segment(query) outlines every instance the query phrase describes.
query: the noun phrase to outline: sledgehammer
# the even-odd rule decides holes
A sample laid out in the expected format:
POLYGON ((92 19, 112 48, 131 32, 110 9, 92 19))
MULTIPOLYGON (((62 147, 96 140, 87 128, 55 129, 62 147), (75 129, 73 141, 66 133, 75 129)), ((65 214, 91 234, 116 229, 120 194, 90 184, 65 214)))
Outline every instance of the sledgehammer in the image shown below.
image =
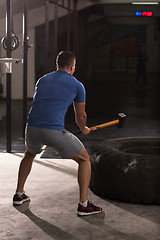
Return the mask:
MULTIPOLYGON (((125 121, 126 115, 123 113, 119 113, 118 115, 118 119, 117 119, 113 121, 108 122, 98 125, 88 128, 91 130, 89 131, 94 131, 99 129, 102 128, 107 127, 112 125, 116 125, 116 123, 118 127, 121 128, 123 127, 125 121)), ((75 134, 75 135, 81 133, 80 131, 76 133, 75 134)))
POLYGON ((116 123, 118 127, 121 128, 123 127, 125 121, 126 115, 124 113, 119 113, 118 115, 118 119, 113 121, 112 121, 102 124, 88 128, 90 129, 90 131, 98 130, 98 129, 113 125, 116 125, 116 123))

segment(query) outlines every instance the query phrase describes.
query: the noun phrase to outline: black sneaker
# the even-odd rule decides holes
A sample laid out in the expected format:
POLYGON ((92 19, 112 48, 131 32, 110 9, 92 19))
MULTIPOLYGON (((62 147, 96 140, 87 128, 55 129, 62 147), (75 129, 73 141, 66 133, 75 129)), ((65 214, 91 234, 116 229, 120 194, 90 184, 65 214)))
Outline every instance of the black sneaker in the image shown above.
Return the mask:
POLYGON ((16 193, 13 198, 13 205, 20 205, 25 202, 30 201, 30 198, 24 193, 20 196, 16 193))
POLYGON ((102 212, 102 208, 94 205, 92 202, 88 201, 87 206, 87 207, 82 206, 80 203, 78 204, 77 213, 79 216, 85 216, 89 215, 98 214, 102 212))

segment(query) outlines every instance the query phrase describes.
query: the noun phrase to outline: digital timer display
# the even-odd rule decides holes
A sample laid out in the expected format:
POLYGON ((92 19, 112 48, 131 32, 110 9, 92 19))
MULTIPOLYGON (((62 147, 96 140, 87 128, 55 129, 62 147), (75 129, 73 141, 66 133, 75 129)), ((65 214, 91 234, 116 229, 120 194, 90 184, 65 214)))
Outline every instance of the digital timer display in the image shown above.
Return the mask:
POLYGON ((136 11, 135 14, 135 16, 145 16, 149 17, 153 16, 153 12, 151 11, 136 11))

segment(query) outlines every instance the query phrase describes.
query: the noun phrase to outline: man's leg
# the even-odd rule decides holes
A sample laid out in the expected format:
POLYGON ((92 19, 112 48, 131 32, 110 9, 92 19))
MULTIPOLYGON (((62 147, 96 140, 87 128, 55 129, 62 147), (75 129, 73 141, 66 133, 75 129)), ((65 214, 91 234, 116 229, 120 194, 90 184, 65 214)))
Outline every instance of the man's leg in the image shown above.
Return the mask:
POLYGON ((33 154, 28 151, 26 151, 22 160, 20 164, 18 176, 18 180, 16 192, 24 192, 24 185, 29 174, 30 173, 33 161, 36 155, 37 154, 33 154))
POLYGON ((79 164, 78 171, 78 179, 80 194, 80 202, 82 203, 88 200, 88 191, 89 185, 91 174, 91 169, 90 158, 85 148, 83 147, 81 151, 76 155, 72 158, 79 164))
POLYGON ((81 151, 76 155, 72 158, 79 164, 78 171, 78 180, 80 192, 80 203, 78 204, 77 213, 80 216, 84 216, 101 213, 102 212, 102 208, 94 205, 92 202, 88 201, 88 191, 91 174, 91 169, 90 158, 85 148, 83 147, 81 151))

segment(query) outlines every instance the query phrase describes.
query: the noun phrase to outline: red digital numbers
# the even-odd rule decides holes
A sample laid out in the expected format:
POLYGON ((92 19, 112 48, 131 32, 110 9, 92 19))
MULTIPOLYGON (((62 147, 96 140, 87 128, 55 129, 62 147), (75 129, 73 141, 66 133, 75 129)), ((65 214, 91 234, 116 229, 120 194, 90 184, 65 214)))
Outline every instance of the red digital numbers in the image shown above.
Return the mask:
POLYGON ((152 11, 144 11, 143 13, 142 11, 142 16, 152 16, 153 15, 152 11))

